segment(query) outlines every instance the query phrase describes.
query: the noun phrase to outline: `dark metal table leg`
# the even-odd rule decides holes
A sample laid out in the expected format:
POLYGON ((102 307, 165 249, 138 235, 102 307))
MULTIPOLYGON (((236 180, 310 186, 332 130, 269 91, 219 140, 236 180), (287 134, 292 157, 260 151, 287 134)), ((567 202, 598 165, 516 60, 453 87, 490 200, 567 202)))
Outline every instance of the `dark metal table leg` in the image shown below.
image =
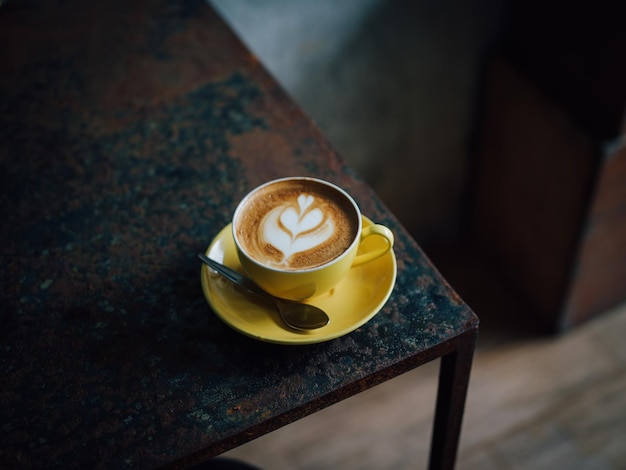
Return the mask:
POLYGON ((455 464, 459 441, 462 421, 478 328, 477 327, 456 338, 457 344, 455 349, 441 358, 440 370, 437 400, 433 430, 429 468, 433 470, 446 469, 453 469, 455 464))

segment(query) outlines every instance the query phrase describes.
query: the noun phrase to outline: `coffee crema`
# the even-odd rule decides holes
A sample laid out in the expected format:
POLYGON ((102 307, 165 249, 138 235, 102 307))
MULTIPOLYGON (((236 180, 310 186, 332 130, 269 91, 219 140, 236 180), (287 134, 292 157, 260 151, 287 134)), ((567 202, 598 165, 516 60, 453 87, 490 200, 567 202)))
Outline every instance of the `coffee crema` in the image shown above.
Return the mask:
POLYGON ((353 205, 342 193, 331 187, 314 180, 298 179, 276 182, 260 188, 247 196, 238 213, 235 223, 236 236, 240 244, 247 254, 261 264, 285 270, 297 270, 317 267, 335 259, 348 249, 354 240, 358 229, 358 215, 353 205))

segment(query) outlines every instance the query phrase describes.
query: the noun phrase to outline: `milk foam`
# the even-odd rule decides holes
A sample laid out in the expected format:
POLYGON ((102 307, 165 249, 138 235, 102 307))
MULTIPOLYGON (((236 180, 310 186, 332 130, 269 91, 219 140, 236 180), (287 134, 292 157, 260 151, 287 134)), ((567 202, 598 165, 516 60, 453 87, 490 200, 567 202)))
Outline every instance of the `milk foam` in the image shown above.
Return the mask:
POLYGON ((244 253, 260 264, 282 270, 302 270, 321 266, 337 258, 350 248, 359 230, 359 215, 350 199, 330 186, 313 179, 299 179, 295 178, 276 181, 260 187, 245 198, 237 209, 233 223, 235 238, 244 253))
POLYGON ((292 255, 310 250, 327 242, 334 235, 335 227, 331 218, 321 210, 315 196, 304 193, 297 196, 297 200, 288 201, 274 208, 265 215, 259 226, 259 236, 267 243, 271 245, 282 253, 283 258, 279 264, 286 264, 292 255))

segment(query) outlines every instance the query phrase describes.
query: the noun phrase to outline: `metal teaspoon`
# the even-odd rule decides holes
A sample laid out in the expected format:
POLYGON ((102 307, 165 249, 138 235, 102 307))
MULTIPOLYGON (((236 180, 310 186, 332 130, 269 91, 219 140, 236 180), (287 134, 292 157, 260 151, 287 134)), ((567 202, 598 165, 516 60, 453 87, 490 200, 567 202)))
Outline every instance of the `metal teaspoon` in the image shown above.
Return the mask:
POLYGON ((327 314, 322 310, 315 306, 303 303, 277 298, 269 294, 256 285, 253 281, 245 277, 236 271, 229 268, 215 261, 203 254, 198 254, 199 259, 223 276, 253 294, 271 301, 276 307, 283 322, 288 326, 295 330, 303 331, 317 329, 322 327, 328 324, 330 320, 327 314))

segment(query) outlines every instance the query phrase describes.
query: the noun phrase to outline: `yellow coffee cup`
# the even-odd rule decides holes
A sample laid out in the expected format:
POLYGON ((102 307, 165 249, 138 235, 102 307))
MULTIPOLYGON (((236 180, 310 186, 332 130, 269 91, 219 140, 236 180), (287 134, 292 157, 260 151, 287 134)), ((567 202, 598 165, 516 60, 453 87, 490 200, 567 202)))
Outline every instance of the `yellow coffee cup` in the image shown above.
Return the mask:
POLYGON ((363 227, 362 217, 359 207, 351 196, 338 186, 320 179, 307 177, 289 177, 268 182, 254 189, 243 198, 235 210, 232 227, 233 236, 241 264, 251 279, 267 292, 277 297, 294 300, 303 300, 327 292, 344 278, 349 269, 383 256, 393 247, 394 240, 393 233, 386 226, 374 224, 363 227), (372 244, 375 248, 364 250, 369 244, 362 245, 363 240, 370 237, 380 237, 385 243, 372 244))

